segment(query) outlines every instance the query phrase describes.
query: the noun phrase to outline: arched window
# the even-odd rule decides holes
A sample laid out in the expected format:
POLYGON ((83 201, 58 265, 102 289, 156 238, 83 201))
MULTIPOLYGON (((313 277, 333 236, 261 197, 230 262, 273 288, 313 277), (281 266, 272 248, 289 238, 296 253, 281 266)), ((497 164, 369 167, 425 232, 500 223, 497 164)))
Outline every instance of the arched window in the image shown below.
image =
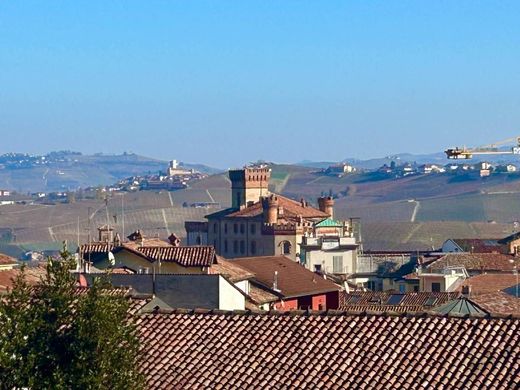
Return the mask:
POLYGON ((283 241, 279 244, 281 248, 281 253, 285 255, 290 254, 291 254, 291 243, 288 241, 283 241))
POLYGON ((252 235, 256 234, 256 224, 254 223, 253 222, 250 226, 250 231, 252 235))
POLYGON ((226 222, 224 225, 224 233, 227 234, 228 230, 228 226, 226 222))

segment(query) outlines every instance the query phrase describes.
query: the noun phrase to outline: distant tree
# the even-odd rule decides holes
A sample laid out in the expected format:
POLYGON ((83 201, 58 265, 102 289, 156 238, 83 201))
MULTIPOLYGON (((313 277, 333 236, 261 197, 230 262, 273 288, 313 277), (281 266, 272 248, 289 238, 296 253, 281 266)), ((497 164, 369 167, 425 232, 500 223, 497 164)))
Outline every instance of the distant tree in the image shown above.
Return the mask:
POLYGON ((69 253, 64 250, 59 261, 48 261, 45 277, 35 286, 28 286, 23 269, 14 281, 14 287, 0 303, 0 384, 3 389, 27 388, 34 389, 138 389, 144 388, 144 380, 138 369, 140 348, 135 326, 129 321, 127 300, 122 296, 107 293, 105 282, 99 279, 86 293, 78 294, 74 275, 70 271, 75 265, 69 253))

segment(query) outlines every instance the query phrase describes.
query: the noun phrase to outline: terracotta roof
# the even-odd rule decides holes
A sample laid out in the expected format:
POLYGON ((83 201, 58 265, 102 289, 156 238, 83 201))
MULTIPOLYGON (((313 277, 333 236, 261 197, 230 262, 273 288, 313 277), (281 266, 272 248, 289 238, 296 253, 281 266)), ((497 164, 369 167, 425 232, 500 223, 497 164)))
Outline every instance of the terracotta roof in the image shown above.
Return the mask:
POLYGON ((512 389, 520 386, 520 318, 465 318, 417 314, 395 315, 349 314, 334 312, 306 315, 301 312, 257 314, 221 312, 176 310, 168 313, 139 315, 135 318, 144 346, 141 368, 146 378, 148 388, 188 388, 192 389, 213 388, 217 389, 242 388, 258 389, 273 388, 388 389, 447 388, 479 389, 483 388, 512 389))
POLYGON ((0 265, 14 265, 18 264, 16 260, 13 258, 7 255, 0 253, 0 265))
POLYGON ((471 300, 472 300, 485 310, 491 313, 504 314, 520 314, 520 299, 512 295, 506 293, 502 291, 497 291, 499 292, 494 292, 477 295, 471 295, 471 300))
POLYGON ((121 245, 131 248, 136 249, 142 246, 149 247, 172 247, 171 243, 158 238, 144 238, 141 242, 131 241, 125 242, 121 245))
POLYGON ((512 256, 501 254, 479 253, 451 253, 443 256, 437 260, 429 264, 428 267, 431 270, 441 270, 450 266, 464 266, 467 271, 480 271, 509 272, 513 270, 514 264, 509 261, 515 258, 512 256))
POLYGON ((93 253, 106 253, 110 251, 115 247, 112 243, 102 242, 92 242, 94 243, 86 244, 81 244, 78 249, 78 252, 82 254, 93 253))
POLYGON ((139 247, 134 251, 146 257, 151 262, 159 261, 164 262, 175 262, 185 267, 200 266, 210 266, 215 262, 216 254, 214 247, 210 246, 185 246, 177 247, 170 246, 166 247, 139 247))
MULTIPOLYGON (((283 208, 284 219, 295 219, 299 217, 311 219, 322 219, 329 218, 329 215, 307 204, 304 208, 302 203, 285 197, 281 195, 276 194, 279 207, 283 208)), ((227 217, 253 217, 263 215, 262 201, 258 201, 253 204, 241 210, 232 209, 228 209, 228 213, 223 215, 227 217)))
POLYGON ((229 281, 233 283, 253 278, 255 274, 251 272, 242 267, 237 264, 233 264, 233 262, 224 259, 220 257, 217 257, 217 262, 212 264, 209 270, 209 274, 218 274, 222 275, 228 279, 229 281))
POLYGON ((363 311, 368 310, 382 312, 388 312, 392 311, 399 312, 410 312, 427 311, 436 306, 441 305, 456 298, 461 294, 452 292, 421 292, 401 293, 385 291, 383 292, 374 292, 344 293, 340 294, 340 309, 345 310, 363 311))
MULTIPOLYGON (((259 286, 253 285, 255 284, 250 284, 249 291, 249 296, 252 301, 259 305, 272 302, 278 301, 280 298, 276 295, 273 294, 266 289, 259 286)), ((254 307, 257 309, 259 307, 254 307)))
MULTIPOLYGON (((20 268, 12 268, 14 269, 4 270, 0 271, 0 292, 4 292, 8 289, 13 288, 13 280, 20 272, 20 268)), ((35 267, 27 267, 25 270, 26 276, 26 280, 29 285, 33 285, 37 283, 45 274, 46 270, 44 265, 40 265, 35 267)))
POLYGON ((460 292, 463 286, 471 286, 471 296, 489 293, 497 292, 516 285, 518 280, 516 276, 512 274, 506 273, 500 274, 482 274, 470 277, 464 281, 458 289, 460 292))
POLYGON ((284 256, 266 256, 262 257, 250 257, 233 259, 232 262, 237 264, 249 271, 255 274, 253 281, 269 289, 272 294, 273 290, 273 284, 275 271, 278 271, 278 284, 279 294, 285 298, 296 297, 316 294, 341 290, 340 286, 308 270, 298 263, 284 256))
POLYGON ((478 253, 501 253, 508 254, 508 249, 506 245, 500 244, 498 239, 454 239, 452 240, 463 250, 467 252, 478 253))

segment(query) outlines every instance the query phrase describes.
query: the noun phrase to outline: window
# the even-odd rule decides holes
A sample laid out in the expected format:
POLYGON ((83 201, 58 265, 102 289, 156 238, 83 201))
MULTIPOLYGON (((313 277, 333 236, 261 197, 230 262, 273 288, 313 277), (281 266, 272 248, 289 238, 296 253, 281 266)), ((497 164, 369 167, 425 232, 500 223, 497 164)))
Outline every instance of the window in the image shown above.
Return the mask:
POLYGON ((218 229, 218 225, 216 222, 213 227, 214 234, 215 232, 216 234, 218 229))
POLYGON ((228 250, 228 241, 226 240, 224 240, 224 250, 227 254, 228 250))
POLYGON ((343 256, 333 256, 333 273, 343 273, 343 256))
POLYGON ((238 224, 236 223, 234 223, 233 227, 233 231, 236 235, 238 232, 238 224))
POLYGON ((224 233, 227 234, 228 230, 228 226, 226 222, 224 225, 224 233))
POLYGON ((400 294, 392 294, 389 298, 386 304, 389 305, 399 305, 404 297, 404 295, 400 294))
POLYGON ((252 235, 256 234, 256 223, 255 225, 254 223, 250 225, 250 231, 252 235))
POLYGON ((245 233, 245 225, 242 223, 240 226, 240 233, 243 234, 245 233))
POLYGON ((371 280, 367 282, 367 289, 373 291, 377 291, 376 281, 372 280, 371 280))
POLYGON ((404 284, 400 284, 399 287, 399 292, 401 293, 405 293, 406 291, 406 285, 404 284))
POLYGON ((441 284, 437 282, 435 282, 431 284, 431 291, 434 292, 440 292, 441 290, 441 284))
POLYGON ((251 254, 254 254, 252 255, 256 254, 256 241, 251 241, 251 254))
POLYGON ((320 273, 322 269, 321 264, 314 264, 314 272, 320 273))
POLYGON ((291 243, 288 241, 283 241, 281 244, 282 250, 282 254, 290 254, 291 252, 291 243))
POLYGON ((198 236, 196 238, 196 245, 201 245, 201 238, 202 237, 198 236))
POLYGON ((238 252, 238 242, 236 239, 233 243, 233 253, 237 254, 238 252))
POLYGON ((240 253, 243 254, 245 253, 245 244, 244 240, 241 240, 240 243, 240 253))
POLYGON ((415 285, 417 286, 413 286, 413 291, 415 292, 419 292, 419 286, 415 285))

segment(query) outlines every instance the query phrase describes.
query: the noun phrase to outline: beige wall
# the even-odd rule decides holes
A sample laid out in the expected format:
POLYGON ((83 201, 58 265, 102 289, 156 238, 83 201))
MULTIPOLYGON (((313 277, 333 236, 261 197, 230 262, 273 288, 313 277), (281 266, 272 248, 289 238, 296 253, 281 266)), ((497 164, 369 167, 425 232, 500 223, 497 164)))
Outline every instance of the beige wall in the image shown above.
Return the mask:
MULTIPOLYGON (((208 272, 202 267, 184 267, 176 263, 170 262, 163 262, 159 265, 157 262, 151 263, 145 259, 127 250, 122 250, 114 254, 115 260, 115 266, 126 266, 138 272, 140 268, 148 268, 149 272, 152 273, 155 266, 155 273, 189 274, 204 274, 208 272)), ((96 263, 97 268, 103 269, 108 267, 108 260, 101 263, 96 263)))
POLYGON ((219 277, 219 310, 245 310, 245 296, 231 284, 227 280, 222 277, 219 277))
POLYGON ((333 273, 333 256, 343 256, 343 270, 341 273, 351 274, 356 272, 355 260, 356 254, 356 250, 325 251, 321 250, 312 250, 310 251, 306 251, 306 266, 309 270, 314 271, 316 264, 321 265, 322 270, 328 273, 333 273))

